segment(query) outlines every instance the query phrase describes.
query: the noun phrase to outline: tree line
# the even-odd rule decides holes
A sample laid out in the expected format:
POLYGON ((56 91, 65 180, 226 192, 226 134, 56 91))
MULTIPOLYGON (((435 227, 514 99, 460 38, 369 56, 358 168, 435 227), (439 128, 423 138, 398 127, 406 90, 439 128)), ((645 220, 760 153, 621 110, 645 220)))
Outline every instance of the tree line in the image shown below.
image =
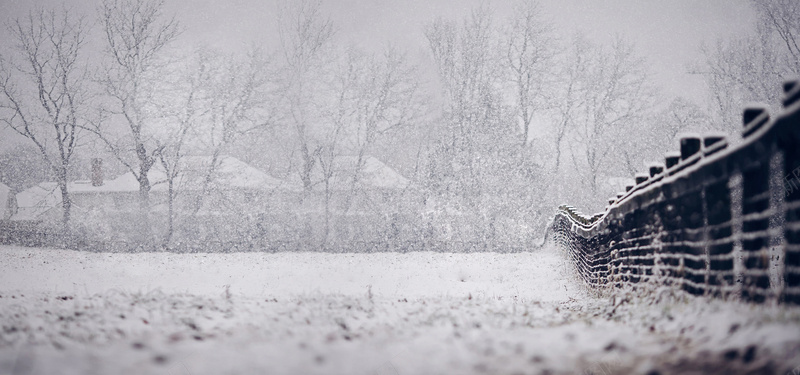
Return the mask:
MULTIPOLYGON (((0 119, 6 128, 28 139, 60 189, 64 228, 70 228, 71 199, 67 184, 74 179, 74 161, 87 144, 99 145, 139 182, 138 222, 146 223, 150 214, 150 171, 157 166, 166 174, 169 236, 178 214, 172 205, 178 193, 175 183, 187 155, 208 154, 212 160, 203 183, 210 184, 220 155, 235 154, 280 176, 299 181, 304 191, 322 190, 327 230, 333 196, 342 193, 349 202, 368 156, 378 153, 405 166, 402 171, 415 182, 420 207, 471 215, 482 227, 492 227, 498 218, 515 220, 523 231, 541 227, 562 199, 596 209, 612 191, 607 178, 631 176, 648 160, 660 161, 679 131, 716 129, 730 133, 738 129, 738 114, 744 101, 776 102, 780 80, 800 73, 798 5, 791 0, 753 0, 758 16, 756 34, 737 40, 721 41, 703 50, 704 59, 691 69, 705 78, 709 86, 709 107, 681 98, 664 98, 653 82, 645 59, 623 38, 603 46, 581 35, 562 41, 536 1, 518 0, 510 17, 498 19, 489 7, 474 8, 464 19, 433 19, 423 28, 428 58, 416 60, 406 52, 388 46, 378 54, 339 42, 336 27, 317 0, 280 1, 277 19, 279 46, 271 51, 256 46, 231 55, 200 47, 189 52, 179 49, 184 30, 178 18, 165 13, 163 0, 103 0, 92 17, 66 9, 38 9, 6 24, 15 45, 0 55, 0 119), (330 187, 336 173, 334 159, 342 155, 354 156, 349 189, 343 193, 330 187)), ((187 209, 199 210, 201 199, 187 209)))

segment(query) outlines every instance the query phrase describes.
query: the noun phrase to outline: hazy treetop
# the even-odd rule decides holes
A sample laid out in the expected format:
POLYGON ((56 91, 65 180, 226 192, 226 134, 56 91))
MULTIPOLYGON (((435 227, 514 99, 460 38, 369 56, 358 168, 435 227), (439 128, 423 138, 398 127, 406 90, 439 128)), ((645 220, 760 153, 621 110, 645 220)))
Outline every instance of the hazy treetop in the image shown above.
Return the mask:
MULTIPOLYGON (((657 2, 632 0, 587 1, 583 0, 541 0, 541 7, 549 15, 560 37, 567 40, 580 31, 601 42, 608 42, 618 35, 635 43, 640 55, 647 57, 656 75, 655 80, 664 87, 668 96, 680 95, 703 101, 705 93, 701 77, 686 74, 686 65, 699 60, 699 45, 738 35, 753 29, 754 12, 746 0, 674 0, 657 2)), ((455 0, 324 0, 322 9, 329 14, 337 28, 337 36, 347 42, 370 48, 379 48, 390 43, 414 53, 426 49, 422 26, 438 16, 460 19, 472 9, 487 3, 500 18, 511 13, 511 1, 455 0)), ((165 12, 176 14, 186 29, 182 39, 188 47, 196 42, 217 48, 235 50, 257 43, 271 47, 277 45, 276 17, 278 6, 276 0, 245 0, 223 1, 201 0, 165 0, 165 12)), ((4 22, 24 14, 34 6, 62 6, 63 0, 41 0, 33 2, 14 0, 1 0, 0 13, 4 15, 4 22)), ((92 14, 100 0, 72 0, 66 3, 69 7, 92 14)))

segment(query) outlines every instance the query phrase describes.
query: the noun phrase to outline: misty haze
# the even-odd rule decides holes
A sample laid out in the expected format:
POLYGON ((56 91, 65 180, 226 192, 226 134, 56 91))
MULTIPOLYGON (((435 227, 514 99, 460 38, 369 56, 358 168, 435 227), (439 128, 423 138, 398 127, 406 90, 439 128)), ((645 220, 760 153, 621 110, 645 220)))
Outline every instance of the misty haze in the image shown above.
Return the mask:
POLYGON ((0 331, 0 374, 433 374, 800 373, 800 2, 789 0, 632 1, 314 0, 89 0, 0 1, 0 331))

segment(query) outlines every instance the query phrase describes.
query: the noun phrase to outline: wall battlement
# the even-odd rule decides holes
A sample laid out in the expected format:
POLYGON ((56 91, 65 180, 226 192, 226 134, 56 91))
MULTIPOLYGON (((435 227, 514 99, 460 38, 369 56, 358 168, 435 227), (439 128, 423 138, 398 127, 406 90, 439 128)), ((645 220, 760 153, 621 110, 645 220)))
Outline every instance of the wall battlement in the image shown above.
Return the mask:
POLYGON ((563 205, 558 208, 553 226, 555 240, 567 250, 582 278, 589 284, 615 287, 645 283, 676 286, 691 294, 728 298, 737 296, 748 302, 778 301, 789 304, 800 304, 800 79, 784 83, 783 112, 771 119, 765 106, 751 105, 743 111, 742 142, 732 148, 721 135, 688 135, 680 139, 680 151, 666 155, 664 165, 650 165, 647 172, 635 175, 635 183, 626 187, 626 191, 610 199, 605 212, 590 216, 580 214, 572 207, 563 205))

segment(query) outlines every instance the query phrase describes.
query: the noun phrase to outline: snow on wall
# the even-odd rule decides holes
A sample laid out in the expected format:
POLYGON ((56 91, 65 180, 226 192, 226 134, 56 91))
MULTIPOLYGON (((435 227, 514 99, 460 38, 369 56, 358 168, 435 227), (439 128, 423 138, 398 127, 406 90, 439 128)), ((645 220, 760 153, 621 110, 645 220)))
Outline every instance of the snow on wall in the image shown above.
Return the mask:
POLYGON ((578 215, 572 207, 561 206, 553 223, 557 241, 569 250, 580 274, 588 282, 595 285, 615 285, 647 283, 675 285, 692 294, 728 297, 733 295, 754 303, 776 300, 792 304, 800 304, 800 99, 800 81, 785 85, 784 112, 772 121, 762 106, 744 110, 744 141, 735 148, 727 148, 727 142, 717 135, 682 137, 679 155, 669 155, 664 169, 652 168, 649 174, 638 176, 635 186, 614 200, 604 213, 591 217, 578 215))

